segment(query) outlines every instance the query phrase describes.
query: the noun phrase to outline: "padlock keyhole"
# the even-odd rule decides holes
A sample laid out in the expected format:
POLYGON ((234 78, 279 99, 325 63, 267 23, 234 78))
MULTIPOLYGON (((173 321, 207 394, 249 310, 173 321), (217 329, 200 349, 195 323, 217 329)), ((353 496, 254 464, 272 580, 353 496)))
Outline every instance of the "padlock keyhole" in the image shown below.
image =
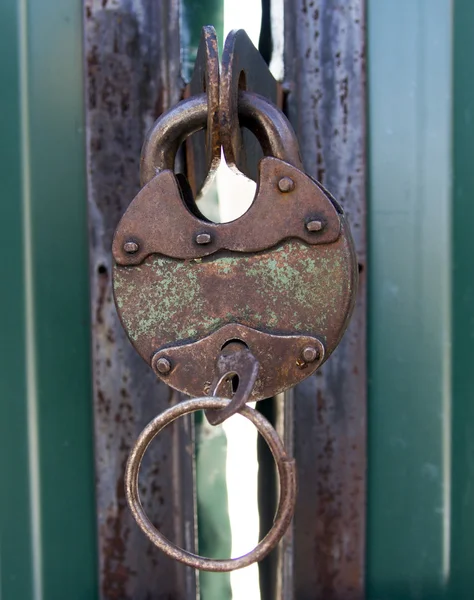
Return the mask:
POLYGON ((239 376, 236 374, 231 377, 230 381, 232 389, 232 394, 235 394, 238 388, 239 384, 239 376))
POLYGON ((248 348, 248 346, 243 340, 236 338, 234 339, 230 339, 228 340, 222 345, 221 350, 222 350, 231 344, 236 343, 237 343, 248 348))

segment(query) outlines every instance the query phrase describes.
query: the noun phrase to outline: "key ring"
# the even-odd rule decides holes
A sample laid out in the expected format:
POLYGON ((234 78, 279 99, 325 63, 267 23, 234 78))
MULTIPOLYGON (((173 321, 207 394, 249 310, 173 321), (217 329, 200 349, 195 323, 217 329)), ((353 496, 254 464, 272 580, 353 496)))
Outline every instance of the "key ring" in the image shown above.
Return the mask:
POLYGON ((239 558, 221 559, 213 559, 196 555, 177 546, 156 529, 146 514, 140 501, 138 487, 139 471, 142 459, 149 445, 162 429, 179 417, 199 410, 218 409, 226 408, 230 400, 213 397, 203 397, 184 401, 166 410, 151 421, 140 434, 129 456, 125 474, 125 489, 127 501, 135 519, 142 530, 152 543, 172 558, 194 568, 208 571, 223 572, 239 569, 261 560, 277 545, 287 529, 294 513, 296 497, 296 476, 295 461, 287 456, 283 443, 277 433, 268 420, 255 410, 245 405, 238 412, 251 421, 256 427, 267 443, 272 453, 278 470, 280 481, 280 492, 279 505, 272 528, 253 550, 239 558))

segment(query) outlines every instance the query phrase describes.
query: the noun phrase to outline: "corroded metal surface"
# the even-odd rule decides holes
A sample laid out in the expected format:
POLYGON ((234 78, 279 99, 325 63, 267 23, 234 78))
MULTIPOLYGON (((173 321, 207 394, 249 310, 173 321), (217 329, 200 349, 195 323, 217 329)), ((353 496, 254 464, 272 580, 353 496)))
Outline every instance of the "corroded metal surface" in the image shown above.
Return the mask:
POLYGON ((264 558, 278 543, 290 525, 296 500, 296 473, 295 462, 287 455, 281 439, 270 423, 258 412, 247 406, 241 408, 239 412, 253 423, 267 443, 273 455, 280 479, 280 495, 278 509, 271 529, 253 550, 241 557, 228 559, 214 559, 195 555, 173 543, 156 528, 149 518, 141 503, 138 482, 141 461, 149 445, 158 434, 170 423, 181 416, 200 410, 223 410, 229 404, 229 400, 205 397, 184 401, 160 414, 148 424, 139 436, 130 453, 126 468, 125 483, 128 504, 139 526, 152 543, 174 559, 197 569, 218 572, 223 572, 243 568, 264 558))
MULTIPOLYGON (((305 333, 317 336, 325 345, 327 358, 337 345, 345 329, 352 310, 356 281, 355 258, 349 236, 342 220, 342 233, 337 242, 319 246, 311 246, 295 240, 286 242, 276 248, 255 254, 218 253, 213 256, 186 262, 153 254, 137 267, 114 266, 114 292, 117 306, 123 325, 139 354, 149 363, 154 353, 162 347, 197 340, 208 335, 224 325, 236 322, 251 328, 293 335, 305 333)), ((214 362, 216 356, 208 356, 207 360, 214 362)))
MULTIPOLYGON (((140 162, 141 168, 140 180, 142 186, 149 182, 155 175, 165 169, 174 170, 176 153, 181 143, 190 135, 206 126, 207 120, 207 99, 205 93, 187 99, 174 106, 158 119, 148 132, 142 149, 140 162)), ((297 140, 291 124, 281 111, 264 97, 250 92, 239 92, 239 114, 240 122, 251 130, 257 138, 265 155, 275 157, 285 161, 298 168, 302 167, 297 140)))
POLYGON ((295 453, 300 475, 300 488, 295 519, 294 556, 295 597, 299 600, 361 600, 364 596, 364 576, 366 444, 365 256, 365 17, 363 0, 332 1, 320 0, 310 3, 303 0, 285 0, 285 65, 288 115, 297 132, 306 171, 315 177, 336 196, 343 206, 352 229, 359 261, 360 281, 356 309, 346 335, 332 358, 313 376, 295 389, 295 453))
POLYGON ((220 424, 241 410, 249 400, 260 370, 260 364, 246 344, 234 338, 229 338, 224 345, 220 344, 214 372, 214 378, 210 386, 209 396, 230 398, 231 402, 221 409, 210 409, 204 412, 209 423, 214 426, 220 424))
POLYGON ((230 168, 242 172, 250 178, 256 181, 258 174, 258 162, 262 156, 262 151, 254 137, 240 127, 238 109, 238 99, 239 91, 245 90, 256 93, 265 97, 281 108, 281 96, 278 84, 271 73, 265 61, 244 30, 233 30, 227 36, 223 50, 220 95, 220 136, 226 162, 230 168))
POLYGON ((169 109, 166 113, 162 114, 148 131, 143 144, 140 160, 140 183, 143 187, 160 172, 166 169, 174 171, 177 151, 186 138, 206 127, 207 119, 207 99, 204 93, 181 101, 169 109))
POLYGON ((156 176, 139 193, 131 203, 119 224, 113 242, 113 255, 118 265, 140 265, 150 254, 158 254, 172 258, 191 259, 203 258, 222 250, 242 253, 257 252, 274 246, 285 239, 292 238, 300 239, 310 245, 326 245, 337 241, 341 233, 341 222, 342 218, 329 198, 313 180, 297 169, 275 158, 263 158, 260 164, 260 177, 255 199, 246 213, 234 222, 218 224, 207 221, 204 217, 194 214, 180 192, 176 178, 171 171, 164 171, 156 176), (290 192, 280 192, 278 182, 285 176, 294 181, 294 189, 290 192), (321 225, 320 230, 312 230, 308 227, 316 218, 321 225), (137 249, 130 253, 126 245, 136 243, 137 249))
POLYGON ((219 75, 219 63, 215 30, 211 27, 204 27, 202 33, 192 78, 185 91, 185 97, 193 96, 205 91, 210 108, 206 134, 198 132, 186 142, 187 174, 191 189, 195 197, 203 193, 207 185, 212 179, 220 160, 221 144, 228 165, 256 181, 258 173, 258 162, 262 156, 261 148, 253 136, 240 126, 237 111, 239 91, 246 90, 262 95, 281 108, 283 97, 281 86, 273 77, 266 63, 244 30, 234 30, 229 33, 225 41, 222 58, 222 71, 219 75), (219 106, 216 111, 216 101, 219 106))
POLYGON ((186 172, 191 189, 195 197, 200 193, 204 193, 207 187, 212 181, 221 159, 221 146, 219 122, 220 82, 220 70, 216 30, 211 26, 204 26, 202 30, 200 42, 191 79, 185 90, 185 97, 195 96, 202 93, 206 94, 208 111, 206 128, 205 132, 198 132, 186 142, 186 172))
MULTIPOLYGON (((125 336, 114 308, 111 285, 111 246, 113 233, 124 210, 138 190, 139 155, 145 132, 159 115, 180 98, 178 0, 147 1, 143 0, 86 0, 84 17, 87 88, 86 108, 90 233, 93 370, 94 380, 100 597, 104 600, 192 599, 196 597, 194 571, 176 563, 155 549, 138 529, 127 507, 124 488, 124 470, 129 451, 140 430, 157 413, 176 401, 169 388, 156 381, 156 377, 137 355, 125 336)), ((180 424, 163 433, 163 445, 153 445, 142 466, 144 478, 141 488, 142 501, 152 519, 171 539, 192 549, 194 539, 192 477, 192 465, 188 453, 178 449, 190 447, 190 422, 184 419, 180 424)))
POLYGON ((167 375, 161 375, 169 384, 189 395, 194 396, 211 393, 215 370, 215 360, 208 360, 208 357, 217 357, 225 344, 232 340, 242 340, 254 355, 260 366, 258 375, 248 401, 255 401, 270 397, 305 379, 321 365, 325 357, 325 348, 321 341, 309 335, 274 335, 237 324, 227 324, 210 335, 196 342, 164 348, 155 354, 152 360, 153 367, 162 358, 167 358, 173 367, 167 375), (313 360, 304 357, 307 348, 313 348, 317 354, 313 360))

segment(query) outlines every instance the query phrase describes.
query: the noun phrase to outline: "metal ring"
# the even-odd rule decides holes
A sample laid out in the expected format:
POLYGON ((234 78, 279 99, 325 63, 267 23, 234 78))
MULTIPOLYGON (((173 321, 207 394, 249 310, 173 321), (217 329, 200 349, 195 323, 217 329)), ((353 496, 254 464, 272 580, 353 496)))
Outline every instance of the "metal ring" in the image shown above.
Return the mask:
POLYGON ((280 479, 280 494, 279 505, 273 526, 262 541, 250 552, 238 558, 232 559, 213 559, 196 555, 177 546, 169 540, 154 527, 144 510, 139 498, 138 483, 140 464, 148 446, 161 430, 179 417, 199 410, 222 409, 228 404, 229 400, 218 398, 205 397, 184 401, 166 410, 151 421, 141 433, 130 453, 125 472, 125 491, 128 504, 136 521, 149 540, 169 556, 187 565, 200 570, 223 572, 245 567, 264 558, 278 543, 288 528, 294 512, 296 497, 296 482, 295 461, 287 456, 282 441, 268 420, 252 408, 245 406, 239 412, 253 423, 266 441, 276 462, 280 479))

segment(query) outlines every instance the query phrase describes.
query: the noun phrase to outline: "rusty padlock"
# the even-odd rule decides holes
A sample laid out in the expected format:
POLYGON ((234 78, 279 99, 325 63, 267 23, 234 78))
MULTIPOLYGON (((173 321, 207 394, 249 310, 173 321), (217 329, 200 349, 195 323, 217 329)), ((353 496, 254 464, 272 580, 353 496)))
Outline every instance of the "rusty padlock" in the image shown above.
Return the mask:
POLYGON ((250 349, 260 364, 259 373, 249 400, 258 400, 272 396, 295 385, 315 371, 330 355, 341 339, 353 308, 357 282, 357 265, 350 230, 340 207, 324 188, 303 172, 296 137, 286 117, 265 98, 242 91, 239 104, 239 118, 259 139, 265 155, 259 166, 260 177, 254 201, 245 214, 230 223, 215 224, 202 215, 183 182, 173 171, 176 152, 182 140, 206 124, 206 101, 203 95, 182 102, 158 120, 145 142, 142 153, 141 179, 144 186, 129 206, 118 226, 113 243, 115 300, 122 323, 135 349, 154 369, 157 375, 172 387, 191 396, 207 395, 214 374, 216 357, 230 340, 240 340, 250 349))
POLYGON ((213 571, 229 571, 262 559, 278 543, 292 519, 296 495, 295 462, 287 455, 275 430, 263 416, 245 405, 248 401, 266 399, 295 385, 313 373, 330 355, 344 334, 354 305, 358 271, 350 230, 340 207, 323 187, 303 172, 296 136, 285 116, 265 98, 242 90, 239 96, 239 119, 258 139, 265 154, 259 165, 259 179, 255 199, 246 213, 231 223, 215 224, 201 214, 183 177, 173 174, 176 152, 186 137, 207 125, 207 103, 204 95, 184 100, 160 118, 149 133, 142 150, 141 179, 143 187, 127 209, 117 228, 113 243, 114 266, 113 283, 117 312, 134 347, 154 370, 157 376, 174 388, 196 398, 178 403, 154 419, 141 433, 128 459, 125 478, 127 500, 138 524, 153 543, 175 559, 195 568, 213 571), (281 482, 279 508, 271 530, 253 551, 236 559, 218 560, 197 556, 172 544, 151 524, 140 503, 138 487, 139 465, 149 443, 166 425, 178 417, 203 408, 213 425, 238 411, 253 422, 266 439, 275 458, 281 482))

